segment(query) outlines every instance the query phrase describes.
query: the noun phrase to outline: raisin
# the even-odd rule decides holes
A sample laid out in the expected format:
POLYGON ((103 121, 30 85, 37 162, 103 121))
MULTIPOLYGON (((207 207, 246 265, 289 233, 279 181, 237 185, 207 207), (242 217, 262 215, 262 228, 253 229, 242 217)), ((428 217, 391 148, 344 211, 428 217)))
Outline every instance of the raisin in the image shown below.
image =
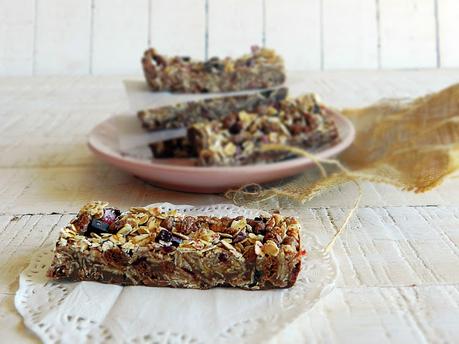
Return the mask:
POLYGON ((264 234, 266 225, 265 224, 261 218, 256 218, 253 220, 248 220, 248 224, 252 227, 253 232, 256 234, 264 234))
POLYGON ((223 127, 227 129, 230 128, 236 123, 237 119, 236 115, 232 113, 224 117, 222 121, 223 123, 223 127))
POLYGON ((234 124, 229 127, 229 132, 234 135, 236 135, 240 133, 243 128, 243 126, 242 122, 238 121, 234 123, 234 124))
POLYGON ((228 262, 229 258, 228 254, 225 252, 221 252, 218 256, 219 261, 223 263, 224 263, 228 262))
POLYGON ((248 59, 245 64, 246 64, 247 67, 251 67, 255 65, 255 61, 252 59, 248 59))
POLYGON ((118 247, 115 247, 110 249, 103 253, 103 257, 107 263, 109 265, 115 267, 121 267, 127 264, 127 263, 129 259, 127 255, 118 247))
POLYGON ((290 126, 290 130, 292 134, 292 135, 296 135, 300 134, 303 130, 303 126, 300 124, 292 124, 294 125, 290 126))
POLYGON ((173 217, 168 217, 168 218, 162 221, 161 226, 169 230, 172 230, 174 228, 175 220, 173 217))

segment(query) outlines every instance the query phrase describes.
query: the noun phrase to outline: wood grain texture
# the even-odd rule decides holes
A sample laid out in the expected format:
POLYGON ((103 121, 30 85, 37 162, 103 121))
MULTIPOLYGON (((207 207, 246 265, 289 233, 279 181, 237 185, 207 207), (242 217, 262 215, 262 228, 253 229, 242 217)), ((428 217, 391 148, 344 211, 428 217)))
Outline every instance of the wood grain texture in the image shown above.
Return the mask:
POLYGON ((273 48, 284 57, 286 68, 290 70, 316 70, 321 68, 321 50, 320 27, 320 0, 296 0, 285 2, 281 2, 274 0, 265 0, 266 24, 266 46, 273 48))
POLYGON ((158 0, 151 0, 151 10, 150 45, 155 48, 161 53, 173 55, 185 55, 202 60, 205 56, 205 41, 206 27, 205 0, 197 0, 193 1, 181 0, 170 0, 166 1, 158 0))
POLYGON ((36 13, 36 32, 34 73, 39 75, 48 74, 57 74, 64 73, 69 75, 82 74, 88 74, 90 70, 90 47, 91 25, 91 0, 69 0, 64 2, 59 0, 37 0, 36 13))
POLYGON ((0 75, 31 75, 33 71, 34 28, 35 8, 30 0, 20 0, 16 1, 4 0, 0 0, 0 75))
POLYGON ((440 62, 442 67, 459 67, 459 48, 457 43, 457 39, 459 36, 459 2, 455 0, 438 0, 439 45, 441 58, 440 62))
POLYGON ((381 63, 382 68, 435 68, 437 63, 436 42, 435 21, 434 0, 406 0, 402 1, 394 0, 379 0, 380 8, 381 63))
POLYGON ((120 73, 141 74, 142 72, 140 60, 143 52, 148 46, 149 14, 149 9, 148 0, 136 0, 127 2, 122 0, 97 0, 94 5, 93 14, 92 62, 92 68, 91 72, 94 74, 115 74, 120 73))
POLYGON ((455 343, 458 333, 458 329, 456 321, 459 308, 457 301, 459 293, 457 284, 450 286, 433 286, 419 287, 415 286, 387 288, 338 288, 330 295, 317 305, 315 309, 300 318, 273 341, 275 343, 294 343, 294 338, 300 338, 306 343, 349 343, 349 338, 352 338, 352 343, 455 343), (356 322, 361 326, 355 327, 356 322))
POLYGON ((236 57, 250 52, 250 47, 254 45, 262 46, 263 28, 263 23, 262 12, 263 14, 262 0, 208 0, 208 50, 208 57, 219 56, 221 57, 230 56, 236 57))
POLYGON ((328 70, 337 69, 374 69, 378 67, 378 62, 376 8, 376 2, 365 0, 350 0, 346 1, 334 0, 323 0, 323 43, 324 69, 328 70))
MULTIPOLYGON (((339 343, 358 338, 372 336, 380 341, 418 341, 424 339, 428 342, 439 339, 446 343, 459 334, 459 330, 451 320, 459 310, 459 257, 458 253, 459 233, 457 226, 459 207, 445 208, 378 207, 369 209, 361 209, 334 251, 340 273, 336 290, 309 313, 303 316, 277 338, 278 342, 297 342, 301 340, 339 343), (356 337, 356 324, 360 324, 357 332, 360 337, 356 337), (312 332, 307 329, 313 326, 316 330, 312 332)), ((2 307, 6 307, 17 286, 17 275, 25 266, 29 257, 37 248, 53 244, 60 230, 75 214, 26 215, 0 216, 0 239, 4 248, 0 255, 0 296, 4 298, 2 307)), ((291 210, 299 215, 304 227, 318 236, 320 241, 326 243, 333 233, 331 222, 342 220, 345 210, 339 208, 291 210)), ((5 334, 17 335, 17 330, 10 327, 0 329, 5 334)), ((6 315, 9 323, 17 322, 16 316, 6 315)), ((13 313, 11 308, 4 313, 13 313)))
MULTIPOLYGON (((123 208, 160 201, 200 205, 227 202, 221 195, 199 195, 167 191, 147 184, 131 175, 117 170, 95 159, 86 148, 87 134, 95 124, 114 113, 129 109, 120 77, 70 77, 0 78, 0 227, 0 336, 7 342, 37 342, 36 338, 28 332, 14 308, 13 298, 18 282, 18 275, 38 248, 53 243, 59 231, 85 202, 92 199, 104 199, 123 208)), ((388 185, 363 183, 363 197, 360 207, 345 233, 337 242, 333 251, 340 271, 335 290, 314 308, 273 339, 272 343, 363 343, 369 340, 385 343, 427 342, 454 343, 459 335, 457 321, 459 310, 459 179, 451 179, 432 192, 419 195, 400 191, 388 185)), ((291 74, 289 78, 294 92, 317 91, 325 101, 338 107, 365 106, 384 97, 412 97, 438 90, 458 80, 459 70, 413 72, 315 72, 291 74)), ((304 205, 282 211, 286 213, 299 216, 305 229, 315 234, 324 246, 334 234, 334 226, 342 223, 356 196, 354 185, 342 185, 304 205)))
POLYGON ((126 3, 119 0, 71 0, 64 2, 56 0, 0 0, 0 75, 101 74, 139 73, 138 59, 143 49, 150 44, 168 54, 187 55, 201 59, 208 55, 238 55, 248 52, 250 45, 265 43, 281 52, 285 58, 287 67, 292 70, 332 70, 346 68, 373 69, 449 67, 459 67, 459 48, 456 43, 459 26, 457 22, 459 6, 456 0, 351 0, 347 1, 329 0, 291 0, 287 1, 263 0, 167 0, 137 0, 126 3))

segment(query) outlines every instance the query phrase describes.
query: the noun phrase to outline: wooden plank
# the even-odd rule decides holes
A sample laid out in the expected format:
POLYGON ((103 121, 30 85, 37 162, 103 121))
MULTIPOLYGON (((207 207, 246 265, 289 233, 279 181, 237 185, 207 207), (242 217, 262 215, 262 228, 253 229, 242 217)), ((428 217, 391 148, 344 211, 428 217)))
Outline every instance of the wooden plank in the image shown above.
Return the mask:
MULTIPOLYGON (((146 186, 142 181, 96 160, 86 147, 87 133, 98 123, 114 113, 128 109, 120 77, 70 77, 0 78, 0 115, 2 119, 0 123, 0 153, 2 157, 0 164, 0 188, 6 199, 0 206, 0 212, 17 213, 64 211, 74 211, 89 199, 96 197, 118 202, 117 189, 121 188, 127 195, 120 205, 144 204, 152 199, 159 200, 166 198, 173 201, 178 194, 146 186), (100 187, 100 178, 107 178, 109 187, 100 187), (67 184, 71 186, 63 188, 67 184)), ((438 71, 404 72, 312 72, 295 75, 299 80, 296 88, 298 92, 314 90, 320 94, 326 103, 336 106, 362 106, 386 97, 418 96, 444 87, 458 79, 459 72, 452 70, 438 71)), ((419 195, 400 191, 393 187, 381 184, 363 183, 362 206, 445 205, 459 205, 459 190, 456 179, 429 193, 419 195)), ((307 207, 349 207, 353 202, 355 195, 355 187, 349 184, 330 191, 308 203, 307 207)), ((189 195, 174 201, 190 202, 197 196, 189 195)), ((203 204, 208 199, 220 201, 224 198, 203 198, 203 204)))
POLYGON ((439 0, 438 5, 439 38, 440 57, 441 67, 459 67, 459 47, 457 43, 457 39, 459 36, 459 2, 456 0, 439 0))
POLYGON ((199 59, 203 59, 205 55, 206 17, 205 8, 205 0, 188 1, 186 0, 170 0, 166 1, 158 0, 151 0, 151 17, 150 40, 149 44, 154 47, 161 53, 172 55, 180 55, 189 56, 199 59))
POLYGON ((31 75, 33 68, 33 56, 35 8, 31 2, 27 0, 10 1, 8 0, 0 0, 0 75, 31 75))
POLYGON ((208 12, 209 30, 208 34, 209 40, 209 48, 208 57, 217 56, 221 57, 230 56, 236 57, 250 52, 250 46, 257 45, 262 46, 263 28, 263 13, 262 0, 208 0, 208 12))
POLYGON ((459 292, 457 286, 431 286, 425 287, 407 286, 402 288, 366 288, 338 289, 318 303, 314 309, 304 315, 275 338, 272 342, 287 343, 301 342, 310 343, 363 343, 368 342, 369 338, 376 343, 454 343, 459 333, 459 328, 456 324, 455 320, 459 311, 459 292))
POLYGON ((85 74, 89 73, 90 61, 91 10, 91 0, 69 0, 64 2, 59 0, 37 0, 36 48, 35 57, 35 74, 64 74, 68 75, 85 74))
MULTIPOLYGON (((401 207, 373 207, 359 209, 356 215, 351 221, 347 229, 334 247, 334 253, 341 273, 337 282, 338 287, 374 287, 445 284, 459 284, 459 233, 457 229, 458 207, 401 207), (449 216, 438 223, 437 219, 443 217, 447 212, 449 216)), ((321 243, 326 244, 335 232, 331 224, 341 225, 349 210, 341 208, 328 208, 309 210, 303 208, 290 211, 302 220, 303 226, 318 236, 321 243)))
MULTIPOLYGON (((182 204, 188 204, 225 203, 229 201, 220 195, 202 195, 174 192, 152 186, 131 175, 103 163, 96 165, 59 167, 27 168, 7 168, 0 169, 0 191, 3 195, 4 200, 0 205, 0 213, 13 214, 32 213, 75 212, 83 204, 92 199, 107 200, 122 207, 139 206, 155 202, 165 201, 182 204)), ((419 195, 401 191, 393 187, 368 183, 363 183, 363 197, 361 207, 386 206, 416 206, 425 204, 436 205, 459 205, 459 182, 455 180, 446 183, 435 190, 428 193, 419 195), (386 199, 385 194, 391 196, 386 199)), ((306 207, 316 208, 327 207, 351 207, 355 200, 356 195, 355 186, 347 185, 329 191, 305 204, 306 207)), ((278 206, 276 202, 271 208, 278 206)))
POLYGON ((380 0, 380 26, 381 48, 381 64, 382 68, 431 68, 436 67, 437 62, 436 47, 435 17, 434 0, 408 0, 404 1, 392 0, 380 0))
POLYGON ((323 40, 324 62, 324 69, 373 69, 378 67, 378 62, 376 8, 376 1, 358 0, 343 1, 335 0, 323 0, 323 40))
POLYGON ((292 70, 312 70, 321 68, 321 49, 320 26, 320 0, 314 0, 305 1, 301 0, 296 0, 285 2, 281 2, 274 0, 266 0, 266 45, 277 50, 284 57, 287 69, 292 70))
MULTIPOLYGON (((450 214, 457 218, 459 214, 459 207, 452 209, 425 207, 413 209, 405 208, 381 208, 360 210, 350 229, 334 250, 341 273, 334 292, 278 336, 279 342, 296 342, 300 340, 324 342, 341 342, 338 338, 349 340, 355 335, 355 327, 359 326, 359 336, 370 336, 384 342, 390 338, 408 342, 423 340, 430 341, 436 338, 448 343, 458 336, 458 328, 449 319, 454 319, 459 309, 459 294, 457 279, 459 266, 456 255, 442 259, 426 259, 437 256, 440 251, 457 252, 459 248, 453 248, 444 235, 455 236, 456 244, 458 239, 457 227, 450 214), (437 271, 440 264, 449 269, 449 273, 439 275, 438 285, 431 286, 431 271, 437 271), (419 248, 418 244, 424 245, 425 249, 420 251, 418 256, 410 253, 419 248), (392 249, 390 245, 399 247, 400 253, 392 249), (318 331, 309 331, 310 326, 318 331), (389 277, 391 284, 386 285, 389 277)), ((12 296, 17 287, 17 276, 27 264, 30 256, 39 247, 54 241, 60 227, 66 224, 73 215, 55 215, 0 217, 1 248, 0 253, 0 315, 5 321, 0 331, 3 335, 16 338, 24 332, 14 310, 12 296)), ((320 209, 301 212, 303 224, 325 241, 331 234, 331 219, 338 221, 344 214, 343 209, 320 209)))
POLYGON ((92 74, 138 74, 142 73, 140 61, 143 52, 146 48, 148 44, 148 37, 149 9, 148 0, 136 0, 127 2, 122 0, 96 0, 93 12, 94 19, 92 63, 92 74))

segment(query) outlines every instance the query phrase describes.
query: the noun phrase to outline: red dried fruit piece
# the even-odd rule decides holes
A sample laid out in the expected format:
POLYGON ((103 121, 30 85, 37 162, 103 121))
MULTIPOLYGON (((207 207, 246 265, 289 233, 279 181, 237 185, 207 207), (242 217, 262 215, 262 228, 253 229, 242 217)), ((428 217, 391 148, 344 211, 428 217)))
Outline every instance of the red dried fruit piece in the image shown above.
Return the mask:
POLYGON ((104 222, 109 225, 116 221, 117 217, 121 215, 121 211, 115 208, 105 208, 104 210, 104 214, 100 220, 104 222))

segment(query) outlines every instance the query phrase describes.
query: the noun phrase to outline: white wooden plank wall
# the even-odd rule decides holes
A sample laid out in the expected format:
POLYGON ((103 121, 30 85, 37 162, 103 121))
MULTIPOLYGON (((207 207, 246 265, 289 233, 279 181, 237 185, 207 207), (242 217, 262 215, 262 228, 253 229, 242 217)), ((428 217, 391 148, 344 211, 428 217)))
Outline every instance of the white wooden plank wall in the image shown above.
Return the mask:
POLYGON ((263 0, 208 0, 208 18, 208 56, 226 56, 230 55, 235 56, 247 53, 252 45, 257 45, 261 46, 263 43, 263 0))
POLYGON ((389 69, 459 67, 459 46, 456 42, 459 35, 459 0, 287 0, 106 0, 0 0, 0 75, 95 74, 125 74, 140 73, 140 57, 145 47, 154 46, 164 53, 186 55, 198 58, 229 55, 235 56, 248 52, 251 45, 258 44, 275 48, 284 56, 288 70, 389 69))
POLYGON ((293 0, 287 1, 269 0, 265 0, 265 37, 266 45, 270 47, 275 47, 278 52, 284 57, 286 65, 293 70, 317 70, 321 68, 321 31, 320 27, 321 21, 321 4, 320 0, 293 0))
POLYGON ((123 72, 130 73, 138 73, 140 70, 140 54, 148 44, 149 16, 149 4, 148 0, 99 0, 93 3, 93 13, 92 26, 93 32, 91 46, 91 59, 90 72, 97 74, 110 74, 119 72, 119 66, 123 66, 123 72))
MULTIPOLYGON (((91 19, 92 13, 90 0, 36 0, 35 7, 34 43, 32 47, 34 55, 33 68, 34 74, 84 74, 90 72, 90 64, 91 19)), ((9 37, 9 41, 13 39, 20 39, 20 37, 9 37)), ((34 4, 30 0, 28 6, 34 4)))
POLYGON ((422 68, 435 67, 437 64, 436 27, 435 10, 435 1, 431 0, 380 0, 380 28, 381 50, 381 62, 383 68, 422 68), (395 23, 401 23, 401 25, 395 25, 395 23))
MULTIPOLYGON (((202 59, 205 57, 206 45, 206 0, 150 0, 150 13, 149 45, 154 47, 165 54, 184 55, 202 59)), ((135 52, 138 58, 145 48, 135 52)))

